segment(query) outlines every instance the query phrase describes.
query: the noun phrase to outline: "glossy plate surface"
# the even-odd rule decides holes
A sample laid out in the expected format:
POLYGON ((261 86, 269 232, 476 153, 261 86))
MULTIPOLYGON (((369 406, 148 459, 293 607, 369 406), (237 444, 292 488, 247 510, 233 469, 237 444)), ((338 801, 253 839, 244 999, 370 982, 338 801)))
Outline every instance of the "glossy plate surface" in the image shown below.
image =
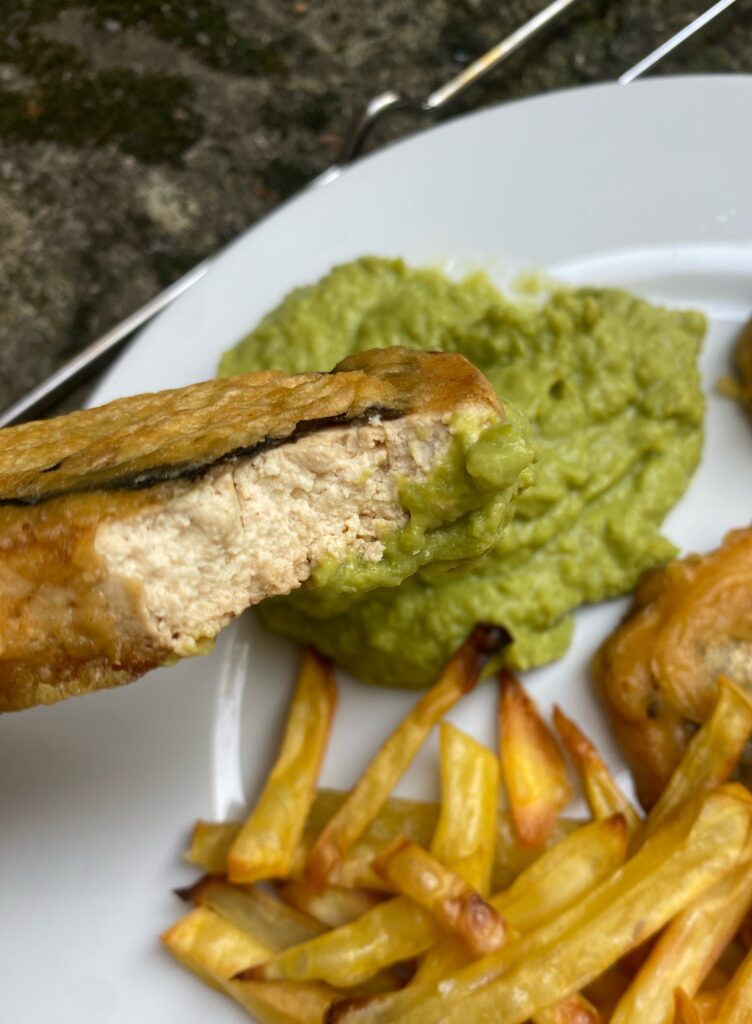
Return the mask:
MULTIPOLYGON (((709 399, 705 458, 687 494, 667 522, 666 533, 684 548, 708 549, 731 527, 747 523, 752 509, 752 429, 736 406, 714 395, 714 382, 725 371, 732 338, 752 309, 751 78, 716 76, 590 87, 512 104, 457 120, 371 157, 325 186, 309 190, 224 250, 207 276, 145 331, 105 379, 95 400, 196 382, 213 374, 220 352, 251 328, 292 286, 316 280, 334 264, 369 252, 442 265, 451 271, 480 264, 501 281, 522 267, 540 267, 572 282, 619 284, 655 300, 702 307, 712 319, 702 364, 709 399)), ((195 980, 160 949, 156 935, 183 911, 170 890, 195 876, 179 859, 193 819, 230 816, 256 793, 273 755, 295 671, 296 653, 291 644, 267 635, 246 615, 225 632, 212 655, 161 672, 132 686, 0 719, 0 865, 3 897, 0 918, 0 1018, 28 1024, 155 1024, 241 1021, 243 1012, 195 980)), ((345 681, 323 778, 327 785, 348 786, 415 697, 345 681)), ((575 641, 566 659, 525 679, 544 708, 556 699, 620 764, 588 685, 587 662, 598 642, 616 622, 624 604, 614 602, 579 613, 575 641)), ((452 719, 492 744, 495 693, 490 684, 462 702, 452 719)), ((437 750, 430 743, 399 787, 404 794, 434 794, 437 750)))

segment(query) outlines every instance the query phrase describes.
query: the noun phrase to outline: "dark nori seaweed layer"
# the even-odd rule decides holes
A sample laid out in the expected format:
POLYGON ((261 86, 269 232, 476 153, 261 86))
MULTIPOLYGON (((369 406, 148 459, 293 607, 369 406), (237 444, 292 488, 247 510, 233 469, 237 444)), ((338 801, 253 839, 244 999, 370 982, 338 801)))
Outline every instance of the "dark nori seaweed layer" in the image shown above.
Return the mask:
MULTIPOLYGON (((292 433, 282 437, 268 437, 258 443, 245 447, 237 447, 208 462, 192 462, 176 464, 167 463, 137 474, 128 474, 103 484, 74 488, 48 493, 38 498, 0 498, 0 506, 34 506, 53 499, 74 494, 128 490, 137 491, 173 481, 184 480, 192 481, 200 478, 216 466, 247 458, 252 458, 268 450, 292 443, 308 435, 346 424, 359 424, 377 416, 383 420, 395 420, 404 417, 404 411, 373 405, 356 417, 348 417, 347 413, 299 421, 292 433)), ((64 460, 42 471, 46 473, 55 471, 62 466, 64 460)))

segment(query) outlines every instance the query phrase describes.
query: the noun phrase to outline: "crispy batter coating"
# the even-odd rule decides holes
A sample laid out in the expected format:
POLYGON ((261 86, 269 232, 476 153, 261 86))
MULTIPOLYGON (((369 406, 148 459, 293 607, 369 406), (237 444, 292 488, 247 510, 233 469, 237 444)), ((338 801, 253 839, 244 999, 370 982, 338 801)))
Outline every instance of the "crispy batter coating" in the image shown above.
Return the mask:
POLYGON ((719 675, 726 675, 746 689, 752 689, 752 527, 730 532, 719 549, 704 556, 693 555, 646 574, 635 592, 633 604, 624 622, 599 650, 594 661, 594 678, 618 739, 635 776, 639 797, 645 807, 650 807, 660 794, 692 735, 712 712, 719 675))
POLYGON ((371 351, 343 360, 330 374, 312 373, 291 376, 271 371, 209 381, 184 388, 121 399, 101 407, 0 431, 0 504, 33 503, 63 494, 119 488, 133 489, 196 474, 219 461, 250 454, 328 425, 345 423, 376 411, 388 419, 419 412, 432 413, 451 412, 460 401, 474 400, 498 411, 498 401, 484 377, 459 355, 428 354, 397 348, 371 351))

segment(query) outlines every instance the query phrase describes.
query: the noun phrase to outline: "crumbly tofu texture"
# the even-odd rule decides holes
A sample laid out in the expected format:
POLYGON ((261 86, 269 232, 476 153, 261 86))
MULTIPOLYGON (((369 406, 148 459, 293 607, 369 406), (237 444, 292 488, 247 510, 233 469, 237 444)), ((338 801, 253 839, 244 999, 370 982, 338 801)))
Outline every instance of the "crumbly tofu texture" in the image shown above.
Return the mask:
POLYGON ((451 438, 449 427, 434 416, 414 416, 382 422, 377 416, 362 424, 329 428, 245 459, 216 466, 197 481, 180 483, 168 504, 127 518, 102 522, 97 531, 94 549, 105 565, 111 603, 124 608, 135 594, 141 628, 176 655, 189 656, 248 606, 299 587, 323 558, 355 555, 376 562, 382 557, 386 535, 409 518, 398 497, 402 480, 422 481, 447 452, 451 438))

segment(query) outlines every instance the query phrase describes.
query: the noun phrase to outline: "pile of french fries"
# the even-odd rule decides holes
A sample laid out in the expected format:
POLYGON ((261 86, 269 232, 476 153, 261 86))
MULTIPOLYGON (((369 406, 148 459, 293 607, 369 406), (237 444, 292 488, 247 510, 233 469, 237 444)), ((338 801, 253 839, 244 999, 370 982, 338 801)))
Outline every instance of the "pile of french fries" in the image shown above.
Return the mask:
POLYGON ((194 907, 161 937, 176 959, 243 1007, 261 1024, 524 1024, 679 1024, 752 1022, 752 793, 731 778, 752 730, 752 701, 730 681, 721 678, 713 715, 696 733, 662 796, 645 818, 628 801, 590 740, 557 708, 553 717, 555 736, 517 680, 506 671, 499 676, 499 755, 441 718, 477 683, 487 660, 505 639, 499 630, 479 626, 385 742, 350 792, 316 790, 337 696, 330 664, 313 650, 305 653, 280 752, 257 804, 245 822, 197 823, 186 858, 206 874, 180 895, 194 907), (435 725, 440 726, 440 800, 439 805, 391 797, 395 785, 435 725), (574 793, 574 779, 591 813, 583 821, 561 817, 574 793))

